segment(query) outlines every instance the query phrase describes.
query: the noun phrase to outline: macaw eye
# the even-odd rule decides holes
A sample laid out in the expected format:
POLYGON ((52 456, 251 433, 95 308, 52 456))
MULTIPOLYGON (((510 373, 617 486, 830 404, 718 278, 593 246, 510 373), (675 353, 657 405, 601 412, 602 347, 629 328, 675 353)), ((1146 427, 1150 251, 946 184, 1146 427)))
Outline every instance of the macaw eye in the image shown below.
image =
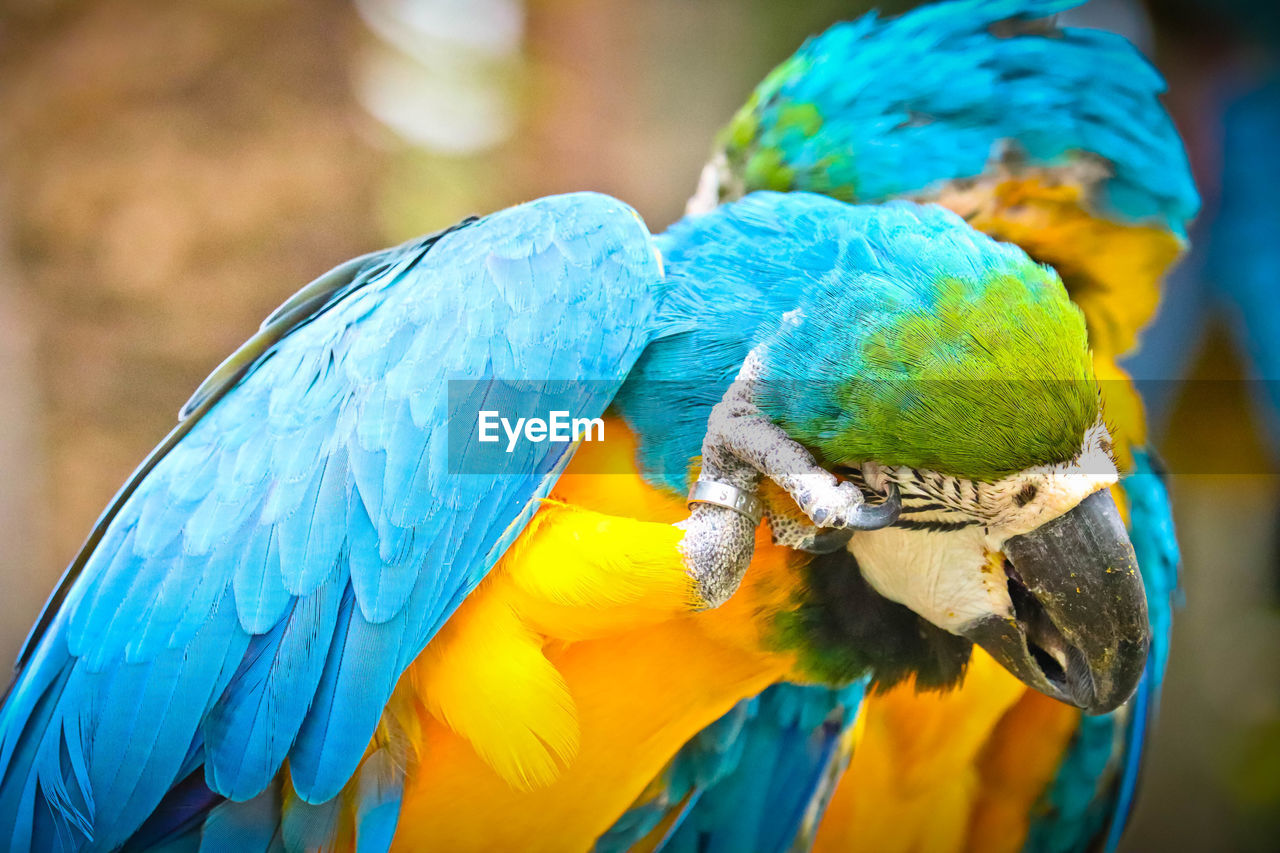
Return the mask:
POLYGON ((1035 498, 1038 493, 1038 489, 1036 485, 1032 483, 1026 483, 1014 497, 1015 504, 1020 508, 1025 506, 1035 498))

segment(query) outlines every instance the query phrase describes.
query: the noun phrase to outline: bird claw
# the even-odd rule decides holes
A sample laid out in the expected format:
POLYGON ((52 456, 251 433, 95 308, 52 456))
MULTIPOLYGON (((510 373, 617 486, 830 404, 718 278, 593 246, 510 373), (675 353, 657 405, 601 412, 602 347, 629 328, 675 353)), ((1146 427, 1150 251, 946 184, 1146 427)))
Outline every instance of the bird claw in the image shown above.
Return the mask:
MULTIPOLYGON (((708 607, 718 606, 737 590, 754 550, 754 530, 760 518, 742 510, 743 502, 754 498, 762 477, 768 477, 784 489, 817 527, 838 531, 879 528, 893 523, 900 508, 896 488, 890 484, 885 502, 871 506, 855 484, 841 481, 818 465, 811 453, 770 420, 756 407, 754 389, 762 366, 758 354, 752 350, 735 381, 712 411, 702 449, 703 464, 698 484, 726 488, 739 499, 731 501, 700 496, 698 486, 690 496, 691 516, 682 526, 687 531, 681 545, 688 569, 708 607)), ((821 531, 804 534, 799 541, 817 547, 832 547, 832 537, 824 537, 821 531)))
MULTIPOLYGON (((863 492, 853 483, 846 481, 836 481, 822 482, 790 494, 799 507, 817 527, 844 530, 865 529, 864 519, 867 502, 863 492)), ((832 476, 823 471, 824 476, 832 476)))

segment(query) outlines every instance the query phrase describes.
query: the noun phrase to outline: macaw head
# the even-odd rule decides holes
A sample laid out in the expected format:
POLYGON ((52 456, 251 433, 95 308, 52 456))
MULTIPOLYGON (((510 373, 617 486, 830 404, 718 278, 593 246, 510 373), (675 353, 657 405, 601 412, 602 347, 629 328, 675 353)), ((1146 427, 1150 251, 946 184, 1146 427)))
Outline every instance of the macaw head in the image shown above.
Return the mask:
POLYGON ((894 199, 938 202, 958 213, 978 229, 1024 248, 1036 260, 1054 266, 1085 315, 1094 351, 1114 358, 1127 351, 1156 308, 1161 276, 1182 251, 1186 226, 1199 204, 1182 143, 1159 98, 1164 80, 1122 36, 1096 30, 1056 27, 1050 16, 1080 0, 1020 0, 998 3, 958 0, 925 6, 894 19, 880 20, 874 13, 830 28, 777 67, 759 86, 722 133, 689 208, 696 213, 758 189, 816 192, 846 201, 877 202, 894 199))
POLYGON ((882 493, 893 482, 901 494, 901 516, 887 528, 855 532, 846 546, 867 584, 882 597, 905 606, 940 629, 976 642, 1030 686, 1091 712, 1111 711, 1132 693, 1144 668, 1150 631, 1143 588, 1134 553, 1109 488, 1119 479, 1080 311, 1070 300, 1057 274, 1013 246, 995 242, 939 208, 890 205, 863 224, 861 238, 844 243, 827 273, 814 276, 792 308, 757 337, 762 365, 757 403, 768 417, 812 451, 823 467, 882 493))

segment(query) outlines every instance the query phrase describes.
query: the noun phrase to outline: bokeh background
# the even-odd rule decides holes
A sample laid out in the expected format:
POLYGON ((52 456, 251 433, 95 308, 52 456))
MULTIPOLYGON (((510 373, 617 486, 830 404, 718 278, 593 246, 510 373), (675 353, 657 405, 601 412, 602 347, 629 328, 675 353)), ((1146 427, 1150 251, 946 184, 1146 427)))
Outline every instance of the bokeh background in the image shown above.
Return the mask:
MULTIPOLYGON (((612 193, 633 204, 656 232, 679 216, 715 134, 760 78, 808 35, 870 8, 860 0, 242 0, 0 0, 0 659, 11 660, 48 591, 115 490, 165 431, 196 384, 295 288, 350 256, 531 197, 583 188, 612 193)), ((1151 395, 1153 425, 1170 468, 1184 552, 1185 608, 1178 617, 1164 708, 1127 850, 1280 850, 1280 479, 1276 477, 1277 423, 1257 340, 1249 340, 1249 306, 1225 284, 1207 247, 1238 229, 1217 227, 1233 204, 1227 171, 1256 172, 1273 206, 1245 218, 1280 223, 1280 180, 1265 183, 1280 141, 1276 3, 1166 1, 1145 10, 1135 2, 1095 0, 1071 15, 1073 22, 1120 29, 1144 46, 1171 80, 1170 104, 1190 145, 1206 205, 1195 235, 1200 249, 1172 280, 1170 300, 1133 367, 1151 395), (1238 103, 1251 104, 1270 146, 1239 149, 1227 129, 1238 103)), ((1280 226, 1231 256, 1280 251, 1280 226)), ((1273 259, 1275 302, 1280 307, 1280 268, 1273 259)), ((914 4, 888 2, 886 13, 914 4)))

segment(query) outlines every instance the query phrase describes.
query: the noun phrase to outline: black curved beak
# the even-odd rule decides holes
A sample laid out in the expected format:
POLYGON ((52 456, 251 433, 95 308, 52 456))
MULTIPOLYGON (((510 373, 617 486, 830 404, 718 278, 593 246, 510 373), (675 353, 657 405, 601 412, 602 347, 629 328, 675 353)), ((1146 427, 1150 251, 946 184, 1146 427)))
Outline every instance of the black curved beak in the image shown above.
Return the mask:
POLYGON ((981 646, 1029 686, 1093 714, 1107 713, 1123 703, 1136 688, 1146 661, 1150 637, 1145 593, 1134 552, 1111 494, 1105 489, 1086 498, 1075 508, 1029 533, 1009 538, 1003 547, 1008 589, 1015 610, 1010 618, 990 617, 976 623, 963 634, 981 646))

